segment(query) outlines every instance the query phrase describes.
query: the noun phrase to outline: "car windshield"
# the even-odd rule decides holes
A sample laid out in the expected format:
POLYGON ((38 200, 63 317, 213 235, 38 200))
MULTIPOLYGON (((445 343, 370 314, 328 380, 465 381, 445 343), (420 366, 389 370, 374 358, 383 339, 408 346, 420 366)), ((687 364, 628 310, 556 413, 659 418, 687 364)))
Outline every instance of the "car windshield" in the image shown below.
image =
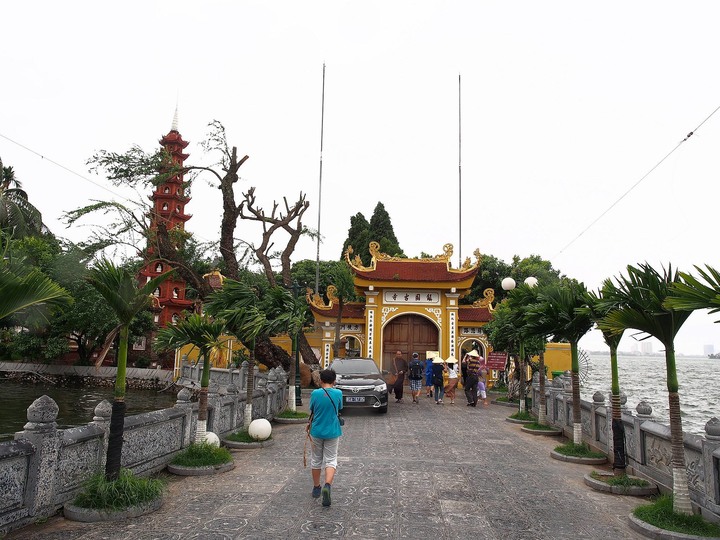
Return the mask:
POLYGON ((334 362, 331 367, 337 374, 379 374, 379 371, 374 361, 368 359, 364 360, 360 359, 347 359, 334 362))

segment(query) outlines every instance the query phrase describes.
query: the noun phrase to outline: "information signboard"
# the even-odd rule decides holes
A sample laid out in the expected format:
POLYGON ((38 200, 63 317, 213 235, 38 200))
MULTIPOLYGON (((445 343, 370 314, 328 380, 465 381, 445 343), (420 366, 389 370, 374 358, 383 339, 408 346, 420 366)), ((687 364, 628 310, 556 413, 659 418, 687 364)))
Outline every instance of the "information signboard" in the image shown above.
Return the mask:
POLYGON ((506 361, 507 357, 507 353, 503 352, 493 351, 488 354, 487 363, 487 368, 495 370, 505 370, 506 361))

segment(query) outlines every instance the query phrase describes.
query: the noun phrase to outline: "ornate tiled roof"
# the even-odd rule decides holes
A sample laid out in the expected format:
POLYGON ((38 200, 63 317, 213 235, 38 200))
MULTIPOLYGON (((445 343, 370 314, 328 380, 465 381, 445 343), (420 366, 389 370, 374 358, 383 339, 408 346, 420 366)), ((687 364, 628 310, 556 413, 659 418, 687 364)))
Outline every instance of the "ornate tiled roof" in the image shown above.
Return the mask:
POLYGON ((460 322, 489 322, 492 318, 492 312, 486 307, 464 306, 460 306, 458 310, 458 318, 460 322))
POLYGON ((458 282, 467 280, 474 277, 478 270, 480 262, 480 252, 475 250, 476 261, 473 265, 468 257, 460 268, 456 269, 451 267, 450 261, 453 251, 453 246, 449 244, 444 245, 444 253, 431 258, 419 259, 412 259, 389 256, 379 251, 379 242, 370 242, 370 251, 372 259, 370 267, 364 267, 358 255, 351 261, 353 250, 350 245, 345 255, 356 277, 377 281, 414 282, 458 282))

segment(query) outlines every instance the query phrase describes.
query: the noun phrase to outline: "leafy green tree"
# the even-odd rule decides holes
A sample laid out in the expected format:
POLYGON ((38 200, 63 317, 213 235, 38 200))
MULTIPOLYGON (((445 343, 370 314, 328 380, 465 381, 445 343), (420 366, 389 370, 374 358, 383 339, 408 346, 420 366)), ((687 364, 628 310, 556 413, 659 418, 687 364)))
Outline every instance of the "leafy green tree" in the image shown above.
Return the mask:
POLYGON ((573 444, 582 444, 582 430, 580 400, 579 367, 578 342, 592 327, 594 322, 590 315, 580 309, 587 305, 588 297, 587 290, 583 284, 573 280, 564 280, 563 282, 546 286, 541 289, 538 296, 538 303, 532 307, 530 318, 530 329, 552 336, 552 341, 559 342, 569 342, 571 351, 571 370, 573 401, 573 444))
POLYGON ((7 236, 0 231, 0 323, 5 323, 10 316, 21 314, 27 315, 32 311, 39 319, 47 320, 47 308, 54 308, 66 305, 72 302, 69 293, 53 281, 37 268, 28 267, 23 259, 13 259, 8 252, 9 242, 7 236))
POLYGON ((208 392, 210 376, 210 368, 211 358, 217 356, 224 347, 227 340, 223 338, 226 328, 223 320, 214 320, 207 316, 193 313, 176 324, 167 326, 158 331, 156 338, 156 347, 162 351, 174 350, 183 346, 190 345, 198 348, 203 360, 203 366, 199 399, 198 419, 194 443, 203 443, 206 439, 206 433, 208 413, 208 392))
POLYGON ((100 260, 88 275, 88 281, 102 296, 115 313, 120 323, 119 336, 119 345, 117 357, 117 371, 112 408, 105 474, 109 482, 118 479, 120 469, 126 406, 125 402, 127 358, 130 326, 137 315, 149 305, 152 292, 170 276, 169 272, 157 276, 138 288, 136 277, 125 269, 118 267, 108 260, 100 260))
POLYGON ((16 238, 41 234, 45 228, 42 222, 42 216, 39 210, 29 202, 28 196, 17 179, 11 166, 4 167, 0 158, 0 230, 4 233, 16 238))
POLYGON ((627 267, 627 276, 621 275, 617 280, 617 291, 614 296, 618 301, 618 306, 607 314, 599 324, 600 329, 614 334, 618 334, 628 329, 634 329, 647 336, 652 336, 659 340, 665 348, 666 376, 668 393, 673 479, 673 510, 679 513, 691 514, 692 510, 688 486, 688 481, 683 443, 683 433, 674 346, 675 336, 690 315, 692 311, 679 311, 667 306, 677 302, 681 304, 682 300, 669 300, 677 294, 678 287, 682 284, 680 275, 670 267, 660 272, 646 263, 627 267))

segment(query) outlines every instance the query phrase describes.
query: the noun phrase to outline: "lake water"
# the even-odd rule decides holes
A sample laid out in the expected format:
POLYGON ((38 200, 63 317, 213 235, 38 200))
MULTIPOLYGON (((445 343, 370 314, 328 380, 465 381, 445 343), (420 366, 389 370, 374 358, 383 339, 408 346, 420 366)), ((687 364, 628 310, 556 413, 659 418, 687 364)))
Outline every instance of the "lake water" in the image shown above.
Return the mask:
MULTIPOLYGON (((45 394, 55 400, 59 406, 58 427, 63 428, 85 424, 93 420, 95 407, 104 399, 113 402, 113 388, 68 388, 51 385, 27 384, 6 380, 0 380, 0 440, 11 438, 16 431, 21 431, 27 420, 27 408, 39 397, 45 394)), ((127 411, 128 415, 171 407, 175 404, 176 392, 172 389, 165 392, 129 389, 126 394, 127 411)))
MULTIPOLYGON (((705 434, 704 425, 713 417, 720 417, 720 392, 717 385, 720 380, 720 360, 703 357, 677 356, 676 363, 684 433, 705 434)), ((668 397, 664 356, 630 356, 618 355, 618 366, 620 390, 627 395, 627 407, 635 414, 635 408, 640 401, 647 401, 652 407, 655 421, 669 425, 668 397)), ((590 353, 588 376, 581 389, 582 399, 592 402, 592 396, 599 389, 609 402, 611 383, 610 356, 590 353)))

